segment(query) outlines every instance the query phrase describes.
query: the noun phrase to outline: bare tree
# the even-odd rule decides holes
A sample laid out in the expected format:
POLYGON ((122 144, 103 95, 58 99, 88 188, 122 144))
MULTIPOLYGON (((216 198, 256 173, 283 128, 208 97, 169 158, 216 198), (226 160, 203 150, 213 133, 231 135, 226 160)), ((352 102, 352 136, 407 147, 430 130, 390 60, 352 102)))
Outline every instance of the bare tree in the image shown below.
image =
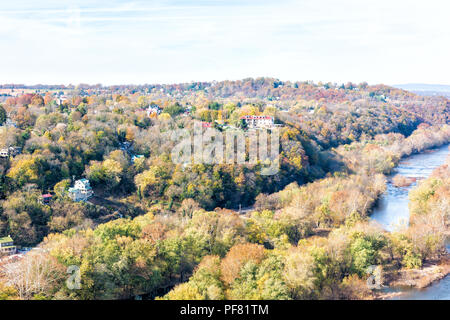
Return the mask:
POLYGON ((3 266, 2 271, 8 285, 13 286, 17 291, 20 299, 30 299, 36 294, 44 294, 50 291, 54 285, 63 279, 62 267, 51 257, 46 253, 42 251, 33 251, 28 253, 21 259, 15 262, 10 263, 3 266))

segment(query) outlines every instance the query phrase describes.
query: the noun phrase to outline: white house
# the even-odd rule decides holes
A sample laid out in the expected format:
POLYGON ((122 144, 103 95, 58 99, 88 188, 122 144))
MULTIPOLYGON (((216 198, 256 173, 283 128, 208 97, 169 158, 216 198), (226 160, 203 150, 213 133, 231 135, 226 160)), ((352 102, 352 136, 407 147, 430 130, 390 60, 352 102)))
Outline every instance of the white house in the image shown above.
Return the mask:
POLYGON ((69 100, 66 96, 60 96, 62 97, 57 97, 56 96, 55 101, 57 105, 62 105, 64 103, 69 101, 69 100))
POLYGON ((10 148, 6 148, 0 149, 0 157, 5 158, 6 158, 9 156, 15 156, 21 153, 21 148, 17 147, 8 147, 10 148))
POLYGON ((0 149, 0 157, 5 158, 7 158, 9 155, 9 149, 7 148, 2 148, 4 149, 0 149))
POLYGON ((146 111, 147 111, 147 116, 151 117, 150 116, 150 115, 155 113, 159 115, 161 112, 161 108, 160 110, 159 106, 155 105, 152 105, 148 106, 148 107, 146 111))
POLYGON ((69 191, 69 196, 73 201, 77 202, 82 201, 86 201, 91 197, 92 197, 94 193, 90 185, 90 184, 89 180, 85 179, 81 179, 76 181, 74 187, 70 188, 69 187, 68 193, 69 191))

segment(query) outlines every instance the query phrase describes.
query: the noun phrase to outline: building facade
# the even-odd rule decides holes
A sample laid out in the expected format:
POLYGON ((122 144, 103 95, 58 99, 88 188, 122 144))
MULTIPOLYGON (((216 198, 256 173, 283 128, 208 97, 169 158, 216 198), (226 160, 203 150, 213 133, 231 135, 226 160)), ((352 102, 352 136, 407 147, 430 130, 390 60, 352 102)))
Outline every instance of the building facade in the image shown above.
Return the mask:
POLYGON ((82 201, 86 201, 91 197, 92 197, 94 193, 90 185, 90 184, 89 180, 85 179, 81 179, 76 181, 74 187, 68 189, 69 196, 73 201, 77 202, 82 201))
POLYGON ((249 128, 270 128, 274 126, 274 117, 270 116, 261 116, 247 115, 240 118, 242 120, 244 120, 248 127, 249 128))
POLYGON ((21 153, 21 148, 19 147, 10 147, 8 148, 4 148, 0 149, 0 157, 5 158, 9 157, 10 156, 15 156, 21 153))
POLYGON ((13 239, 9 236, 1 238, 0 239, 0 254, 6 254, 10 255, 11 254, 15 254, 17 250, 16 246, 14 246, 13 239))

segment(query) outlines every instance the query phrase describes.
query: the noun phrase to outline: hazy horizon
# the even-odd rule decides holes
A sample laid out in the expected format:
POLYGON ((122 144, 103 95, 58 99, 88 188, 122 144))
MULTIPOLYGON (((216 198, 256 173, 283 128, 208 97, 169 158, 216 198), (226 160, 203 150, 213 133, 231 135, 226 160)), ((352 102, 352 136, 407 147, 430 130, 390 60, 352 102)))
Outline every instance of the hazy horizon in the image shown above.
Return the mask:
MULTIPOLYGON (((106 84, 99 82, 90 82, 68 83, 30 83, 18 82, 0 83, 0 85, 13 85, 36 86, 42 85, 43 86, 54 86, 59 85, 70 86, 87 85, 91 86, 98 85, 102 85, 103 87, 118 86, 130 86, 137 85, 135 86, 152 85, 171 85, 187 83, 198 82, 209 82, 238 81, 243 80, 249 78, 260 78, 258 77, 243 77, 245 78, 233 79, 224 79, 202 80, 195 80, 180 82, 152 82, 130 83, 122 82, 124 83, 116 83, 106 84)), ((355 82, 351 80, 339 82, 322 80, 316 81, 312 80, 302 79, 286 80, 271 76, 260 76, 266 78, 272 78, 277 79, 284 82, 290 81, 291 82, 297 82, 312 81, 317 84, 318 82, 327 83, 335 83, 339 85, 351 82, 355 84, 358 84, 362 82, 366 82, 370 85, 385 85, 395 87, 409 86, 412 88, 404 90, 419 90, 414 87, 423 86, 429 88, 435 86, 441 87, 445 87, 447 91, 450 90, 450 84, 438 83, 397 83, 393 84, 380 82, 376 83, 372 83, 365 81, 355 82)))
POLYGON ((447 58, 450 50, 447 14, 450 3, 443 1, 366 1, 346 0, 338 2, 327 0, 319 2, 282 0, 278 2, 264 1, 165 1, 43 0, 38 4, 30 0, 3 4, 0 10, 1 59, 0 64, 0 83, 46 84, 102 83, 103 85, 157 83, 184 83, 193 81, 234 80, 252 77, 269 76, 287 81, 306 80, 342 83, 350 81, 356 83, 365 81, 371 84, 383 83, 390 85, 407 83, 449 84, 450 65, 447 58))

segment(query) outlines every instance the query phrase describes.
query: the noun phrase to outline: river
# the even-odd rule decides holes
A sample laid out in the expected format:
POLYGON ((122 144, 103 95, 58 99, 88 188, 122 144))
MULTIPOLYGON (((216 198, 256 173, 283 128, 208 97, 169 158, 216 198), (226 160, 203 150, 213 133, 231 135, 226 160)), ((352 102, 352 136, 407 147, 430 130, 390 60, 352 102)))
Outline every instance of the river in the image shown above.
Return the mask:
MULTIPOLYGON (((408 187, 395 187, 390 181, 392 177, 398 174, 408 177, 418 178, 418 180, 426 178, 431 174, 434 169, 445 163, 446 158, 449 154, 449 144, 420 154, 413 155, 402 160, 388 178, 389 180, 386 192, 382 195, 373 211, 371 218, 388 231, 392 231, 401 226, 409 224, 408 192, 418 183, 414 183, 408 187)), ((414 289, 409 290, 395 299, 405 299, 450 300, 450 275, 446 278, 422 290, 414 289)), ((450 250, 450 246, 447 244, 447 250, 450 250)))

